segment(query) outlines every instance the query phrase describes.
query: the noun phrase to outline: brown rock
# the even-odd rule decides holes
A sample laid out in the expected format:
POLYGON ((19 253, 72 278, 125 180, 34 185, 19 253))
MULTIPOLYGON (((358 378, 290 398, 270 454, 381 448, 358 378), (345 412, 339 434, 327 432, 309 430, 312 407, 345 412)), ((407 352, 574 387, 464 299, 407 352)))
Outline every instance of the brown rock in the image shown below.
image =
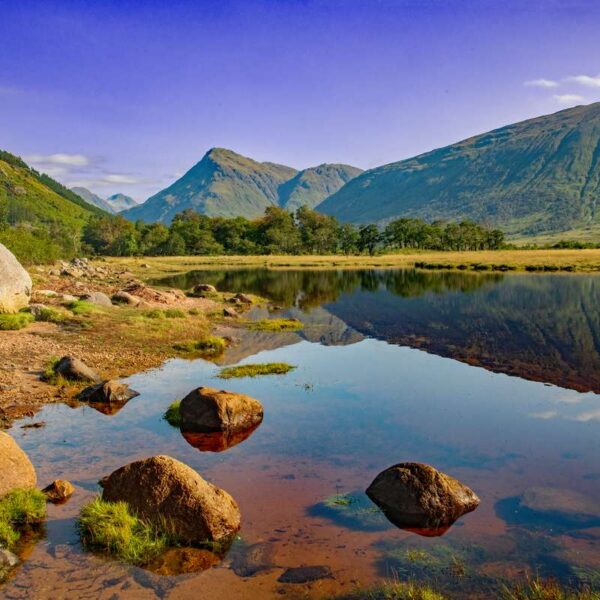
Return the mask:
POLYGON ((159 556, 151 561, 145 568, 159 575, 166 576, 173 576, 204 571, 217 565, 221 560, 218 555, 208 550, 191 547, 175 547, 168 549, 159 556))
POLYGON ((434 535, 443 533, 454 521, 464 514, 474 510, 479 504, 480 500, 472 490, 454 478, 445 474, 426 464, 414 463, 400 463, 385 470, 377 476, 366 491, 369 498, 379 506, 390 521, 398 527, 425 530, 424 535, 434 535))
POLYGON ((74 492, 74 487, 69 481, 63 480, 55 480, 41 491, 47 496, 48 501, 56 504, 60 504, 66 502, 74 492))
POLYGON ((232 308, 226 306, 223 310, 223 314, 225 317, 234 318, 239 318, 239 314, 232 308))
POLYGON ((89 402, 96 402, 112 404, 124 404, 134 397, 138 396, 139 393, 130 389, 128 385, 121 383, 116 380, 110 380, 91 386, 83 390, 78 396, 78 399, 89 402))
POLYGON ((69 380, 86 381, 92 381, 99 382, 100 380, 98 374, 81 360, 71 356, 63 356, 54 368, 55 373, 60 375, 69 380))
POLYGON ((193 288, 193 293, 195 294, 210 293, 216 293, 217 291, 216 287, 210 284, 202 283, 197 285, 193 288))
POLYGON ((201 387, 191 391, 180 403, 181 427, 183 431, 201 432, 205 433, 219 431, 235 432, 255 427, 263 420, 263 408, 260 402, 250 396, 207 387, 201 387))
POLYGON ((37 482, 36 472, 31 462, 26 454, 18 445, 12 437, 4 432, 0 432, 0 497, 2 497, 12 490, 19 488, 25 489, 34 488, 37 482))
POLYGON ((253 304, 253 302, 251 298, 247 295, 243 293, 239 293, 235 295, 235 298, 239 300, 241 303, 246 304, 253 304))
POLYGON ((99 306, 108 307, 112 307, 112 303, 109 297, 105 293, 101 292, 91 292, 81 296, 81 299, 92 304, 99 306))
POLYGON ((168 456, 156 456, 131 463, 117 470, 100 482, 103 488, 103 499, 110 502, 125 501, 137 515, 151 522, 158 528, 162 527, 168 522, 172 533, 185 543, 197 543, 227 539, 239 530, 241 517, 237 504, 228 493, 206 481, 195 471, 186 465, 168 456))
POLYGON ((132 306, 136 306, 140 303, 140 299, 125 291, 122 290, 115 293, 111 298, 112 302, 118 304, 126 304, 132 306))

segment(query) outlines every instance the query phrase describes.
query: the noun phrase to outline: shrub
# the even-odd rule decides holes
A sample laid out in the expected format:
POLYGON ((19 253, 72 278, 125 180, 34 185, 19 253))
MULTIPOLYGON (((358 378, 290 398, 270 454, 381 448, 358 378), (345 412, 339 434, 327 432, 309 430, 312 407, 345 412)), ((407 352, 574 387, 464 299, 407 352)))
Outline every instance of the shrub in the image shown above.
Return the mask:
POLYGON ((15 314, 0 314, 0 330, 18 330, 22 329, 31 323, 34 319, 33 315, 29 313, 20 312, 15 314))
POLYGON ((238 378, 243 377, 254 377, 264 375, 270 375, 274 374, 283 375, 296 368, 297 367, 284 363, 265 363, 261 364, 249 364, 225 368, 221 370, 218 377, 222 379, 238 378))
POLYGON ((126 502, 107 502, 98 497, 82 508, 78 522, 78 527, 83 544, 88 547, 97 549, 125 562, 136 565, 144 565, 167 548, 170 542, 169 535, 156 532, 149 524, 132 514, 126 502))

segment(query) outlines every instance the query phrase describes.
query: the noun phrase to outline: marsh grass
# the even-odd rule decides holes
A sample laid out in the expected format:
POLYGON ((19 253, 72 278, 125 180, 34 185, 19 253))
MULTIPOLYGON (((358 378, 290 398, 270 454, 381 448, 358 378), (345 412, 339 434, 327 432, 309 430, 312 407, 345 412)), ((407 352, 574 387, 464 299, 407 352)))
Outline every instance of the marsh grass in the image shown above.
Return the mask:
POLYGON ((149 524, 132 514, 126 502, 107 502, 98 497, 82 508, 78 522, 78 527, 83 544, 87 547, 101 551, 122 561, 135 565, 144 565, 162 552, 169 546, 175 544, 175 540, 165 533, 159 533, 149 524))
POLYGON ((262 320, 250 321, 246 321, 244 324, 247 329, 255 331, 268 331, 277 332, 296 331, 301 329, 305 326, 301 321, 293 319, 260 319, 262 320))
POLYGON ((499 598, 502 600, 600 600, 600 592, 589 589, 577 590, 569 590, 564 588, 557 582, 553 580, 544 580, 537 577, 522 584, 510 588, 506 586, 502 589, 499 598))
POLYGON ((430 587, 410 582, 386 581, 370 588, 362 589, 357 589, 349 593, 333 597, 337 600, 446 600, 446 596, 434 590, 430 587))
POLYGON ((14 314, 0 314, 0 330, 19 330, 24 328, 34 321, 34 317, 30 313, 21 312, 14 314))
POLYGON ((180 407, 181 401, 177 400, 170 405, 165 413, 163 417, 171 426, 176 427, 181 427, 181 420, 180 407))
POLYGON ((101 312, 99 307, 91 303, 84 300, 77 300, 67 304, 67 308, 74 314, 80 316, 86 316, 91 315, 95 313, 101 312))
POLYGON ((210 335, 198 341, 194 341, 182 342, 174 344, 174 349, 183 353, 196 353, 201 354, 204 356, 212 357, 221 355, 225 350, 227 345, 225 340, 220 337, 210 335))
POLYGON ((24 527, 39 523, 46 517, 46 497, 40 490, 34 489, 15 489, 10 492, 0 499, 0 545, 9 549, 14 548, 15 544, 19 541, 21 535, 20 530, 24 527))
POLYGON ((222 369, 218 375, 219 378, 224 379, 261 376, 268 375, 283 375, 296 368, 297 367, 284 363, 263 363, 259 364, 246 364, 222 369))

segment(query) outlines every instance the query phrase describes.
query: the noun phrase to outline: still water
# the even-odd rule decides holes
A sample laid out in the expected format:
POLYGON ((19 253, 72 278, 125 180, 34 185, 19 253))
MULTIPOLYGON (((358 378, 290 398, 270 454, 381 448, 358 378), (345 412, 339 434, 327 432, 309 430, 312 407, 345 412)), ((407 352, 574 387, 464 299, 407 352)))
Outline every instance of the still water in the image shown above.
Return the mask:
POLYGON ((239 270, 198 272, 156 283, 187 289, 199 281, 213 283, 221 290, 254 292, 281 306, 278 316, 295 316, 305 323, 303 331, 283 333, 234 331, 238 341, 218 362, 222 364, 283 361, 298 367, 288 375, 224 381, 215 378, 220 366, 203 360, 171 360, 156 370, 130 377, 128 383, 141 394, 116 414, 107 416, 89 407, 48 406, 34 419, 46 421, 45 429, 21 429, 18 422, 11 431, 35 463, 40 484, 60 477, 74 482, 77 492, 65 506, 50 506, 45 537, 27 549, 26 561, 0 592, 5 598, 213 598, 328 597, 390 577, 430 583, 452 597, 489 597, 506 582, 537 574, 556 578, 567 584, 600 583, 600 386, 600 276, 500 275, 406 271, 297 271, 239 270), (168 576, 122 565, 82 551, 74 525, 79 508, 98 492, 97 480, 129 461, 155 454, 168 454, 192 466, 207 479, 230 492, 240 505, 243 523, 240 538, 218 564, 200 572, 168 576), (363 493, 380 470, 401 461, 426 462, 460 479, 481 497, 480 508, 457 521, 442 537, 424 537, 393 527, 363 493), (223 387, 259 398, 265 408, 265 420, 247 439, 221 452, 200 451, 161 418, 168 405, 199 385, 223 387), (307 584, 278 582, 286 567, 327 566, 333 576, 307 584))

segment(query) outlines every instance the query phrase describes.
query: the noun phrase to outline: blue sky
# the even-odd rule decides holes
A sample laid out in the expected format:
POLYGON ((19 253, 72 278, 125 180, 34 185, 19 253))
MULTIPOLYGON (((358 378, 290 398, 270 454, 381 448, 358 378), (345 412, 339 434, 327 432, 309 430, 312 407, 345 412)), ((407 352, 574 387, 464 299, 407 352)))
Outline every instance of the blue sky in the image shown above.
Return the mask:
POLYGON ((174 180, 198 161, 211 146, 224 146, 256 159, 274 161, 301 168, 325 162, 342 162, 368 168, 408 157, 508 123, 600 99, 600 4, 592 1, 324 0, 117 1, 7 0, 1 1, 0 40, 0 148, 16 153, 68 185, 84 185, 103 196, 120 190, 142 201, 174 180))

